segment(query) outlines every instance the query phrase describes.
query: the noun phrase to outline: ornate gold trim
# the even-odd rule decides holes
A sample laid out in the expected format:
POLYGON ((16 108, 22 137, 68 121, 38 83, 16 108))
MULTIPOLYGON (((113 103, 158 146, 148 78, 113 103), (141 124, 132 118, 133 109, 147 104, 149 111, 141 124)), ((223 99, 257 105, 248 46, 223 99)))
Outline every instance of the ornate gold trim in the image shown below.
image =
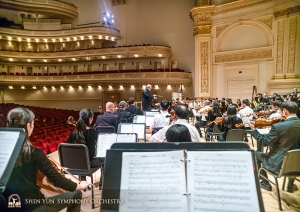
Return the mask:
POLYGON ((291 14, 300 12, 300 5, 296 5, 298 6, 293 7, 278 11, 274 12, 274 17, 277 18, 282 16, 286 16, 291 14))
POLYGON ((200 26, 194 27, 193 30, 193 35, 195 36, 201 34, 210 34, 211 32, 211 25, 202 25, 200 26))
POLYGON ((284 37, 284 29, 285 21, 283 20, 278 22, 277 39, 277 53, 276 70, 276 74, 283 74, 283 55, 284 37))
POLYGON ((265 49, 267 50, 246 51, 242 51, 234 53, 224 53, 219 55, 215 55, 215 62, 218 63, 222 62, 241 61, 248 60, 263 59, 272 58, 272 49, 265 49))
POLYGON ((201 41, 200 45, 201 47, 201 93, 208 93, 208 84, 209 80, 208 69, 208 41, 201 41))
POLYGON ((226 28, 229 26, 227 25, 223 25, 221 26, 217 26, 216 29, 216 37, 218 37, 221 32, 226 28))
POLYGON ((287 72, 288 74, 295 73, 295 61, 296 45, 296 41, 297 23, 297 17, 295 17, 290 19, 290 23, 289 38, 288 55, 288 67, 287 72))
POLYGON ((269 27, 271 29, 272 29, 272 25, 273 21, 272 22, 272 17, 268 18, 258 19, 257 20, 263 23, 269 27))

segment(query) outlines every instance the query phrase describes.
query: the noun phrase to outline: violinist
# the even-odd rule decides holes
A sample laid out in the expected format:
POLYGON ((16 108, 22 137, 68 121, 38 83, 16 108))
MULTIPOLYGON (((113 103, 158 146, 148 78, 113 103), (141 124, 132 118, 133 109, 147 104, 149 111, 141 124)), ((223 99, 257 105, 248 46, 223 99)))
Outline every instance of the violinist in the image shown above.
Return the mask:
POLYGON ((168 109, 170 106, 170 102, 166 100, 162 100, 160 104, 161 110, 160 109, 160 114, 155 115, 153 120, 151 124, 150 125, 150 130, 152 130, 152 133, 153 135, 156 131, 154 130, 152 129, 157 128, 162 128, 168 125, 169 125, 169 119, 170 115, 168 111, 168 109))
MULTIPOLYGON (((296 115, 298 108, 297 104, 295 102, 287 101, 282 103, 280 111, 282 116, 286 118, 286 121, 276 123, 272 125, 270 132, 266 135, 262 135, 255 129, 255 125, 250 124, 252 131, 253 129, 252 135, 257 141, 257 149, 261 151, 261 146, 268 146, 270 150, 267 154, 256 150, 256 157, 258 161, 258 168, 260 168, 261 163, 264 168, 276 173, 280 172, 281 165, 285 155, 288 150, 296 149, 300 144, 300 120, 296 115)), ((271 191, 272 187, 268 181, 263 178, 259 185, 264 189, 271 191)), ((288 191, 290 185, 290 190, 294 190, 294 185, 291 185, 291 181, 288 185, 288 191)), ((263 171, 260 173, 267 178, 267 173, 263 171)))
POLYGON ((229 130, 235 129, 238 128, 245 129, 245 127, 244 126, 238 127, 237 126, 241 125, 243 122, 241 118, 237 117, 237 113, 236 106, 234 105, 229 105, 227 109, 227 116, 223 118, 222 123, 222 129, 223 133, 221 137, 220 135, 220 141, 226 141, 227 134, 229 130))
POLYGON ((245 126, 245 130, 250 129, 249 125, 248 124, 253 118, 253 110, 249 107, 250 105, 250 103, 248 99, 246 99, 242 101, 242 109, 240 110, 239 111, 240 116, 242 119, 245 126))
MULTIPOLYGON (((218 117, 222 117, 222 114, 220 110, 220 104, 217 100, 213 105, 212 110, 209 111, 206 116, 206 120, 208 121, 207 126, 208 124, 207 132, 213 132, 213 126, 217 123, 214 123, 214 122, 217 116, 218 117)), ((206 140, 206 141, 210 141, 210 138, 208 134, 206 140)))
POLYGON ((81 191, 88 187, 90 185, 85 181, 81 181, 80 184, 75 183, 64 177, 55 170, 48 159, 42 151, 32 146, 29 139, 34 129, 34 120, 35 116, 31 110, 24 108, 14 108, 7 114, 7 127, 14 128, 23 128, 26 133, 26 138, 24 142, 14 168, 4 192, 3 195, 7 199, 12 195, 18 195, 21 201, 21 207, 17 211, 29 212, 44 211, 60 211, 67 207, 67 211, 80 212, 80 201, 82 197, 81 191), (53 185, 64 189, 70 191, 59 195, 47 198, 42 194, 37 184, 37 179, 38 171, 44 174, 53 184, 53 185), (35 204, 30 203, 26 203, 26 199, 35 200, 35 204), (62 201, 66 200, 64 203, 58 204, 58 199, 62 201), (43 203, 44 201, 48 204, 43 203))
POLYGON ((281 115, 280 111, 280 107, 281 103, 277 101, 273 101, 272 104, 272 114, 267 118, 270 119, 277 117, 280 117, 281 115))
MULTIPOLYGON (((84 144, 87 146, 89 154, 90 164, 91 167, 100 167, 104 162, 104 160, 99 158, 94 158, 96 150, 96 144, 98 137, 98 132, 92 128, 91 124, 93 120, 93 112, 89 109, 82 109, 79 114, 79 119, 76 125, 76 129, 70 133, 69 137, 66 143, 84 144)), ((84 176, 80 178, 84 179, 84 176)))
POLYGON ((257 103, 255 109, 257 112, 261 110, 265 109, 265 105, 262 101, 262 98, 260 97, 256 97, 256 101, 257 103))
POLYGON ((197 123, 196 121, 195 126, 199 133, 200 137, 202 137, 202 133, 200 129, 200 127, 205 127, 207 123, 206 114, 203 112, 205 111, 209 109, 210 109, 210 102, 209 100, 205 100, 203 103, 203 108, 200 109, 198 113, 198 115, 196 115, 196 117, 197 123))

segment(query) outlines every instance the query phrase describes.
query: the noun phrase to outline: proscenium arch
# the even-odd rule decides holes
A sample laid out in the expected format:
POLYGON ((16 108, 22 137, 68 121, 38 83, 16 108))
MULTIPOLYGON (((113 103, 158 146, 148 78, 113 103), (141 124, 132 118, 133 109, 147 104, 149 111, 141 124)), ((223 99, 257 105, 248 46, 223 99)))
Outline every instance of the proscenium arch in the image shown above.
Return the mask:
POLYGON ((216 44, 215 47, 215 52, 219 52, 223 39, 229 32, 236 28, 240 26, 252 26, 257 28, 263 32, 263 33, 266 37, 268 42, 268 46, 273 46, 273 37, 270 31, 267 27, 262 24, 258 22, 252 21, 239 21, 224 29, 217 38, 216 44))

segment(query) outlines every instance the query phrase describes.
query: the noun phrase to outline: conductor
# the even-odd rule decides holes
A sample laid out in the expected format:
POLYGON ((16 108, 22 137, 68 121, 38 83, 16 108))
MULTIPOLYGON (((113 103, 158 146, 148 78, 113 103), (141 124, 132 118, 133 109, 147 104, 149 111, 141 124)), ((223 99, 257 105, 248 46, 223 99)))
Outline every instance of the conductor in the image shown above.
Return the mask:
POLYGON ((152 88, 152 87, 149 83, 146 87, 146 88, 143 92, 142 103, 143 111, 149 111, 151 110, 152 100, 153 99, 157 99, 155 94, 153 95, 150 94, 150 92, 152 88))

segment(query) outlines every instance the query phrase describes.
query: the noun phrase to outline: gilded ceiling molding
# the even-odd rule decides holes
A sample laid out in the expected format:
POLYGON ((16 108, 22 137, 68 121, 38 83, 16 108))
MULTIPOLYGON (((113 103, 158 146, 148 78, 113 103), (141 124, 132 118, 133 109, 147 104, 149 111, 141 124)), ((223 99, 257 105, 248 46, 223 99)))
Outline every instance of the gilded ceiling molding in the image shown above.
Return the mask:
POLYGON ((194 25, 194 27, 202 25, 206 25, 206 24, 210 25, 211 24, 211 20, 212 12, 215 7, 214 4, 213 6, 209 6, 195 7, 194 8, 190 10, 190 17, 193 21, 194 25))
POLYGON ((216 43, 215 44, 215 52, 219 52, 220 48, 220 47, 225 36, 231 31, 240 26, 252 26, 257 28, 263 32, 266 37, 268 41, 268 46, 273 46, 273 37, 269 29, 264 25, 259 22, 253 21, 242 21, 242 20, 233 24, 222 31, 217 39, 216 43))
POLYGON ((254 60, 259 59, 263 59, 272 58, 272 49, 267 49, 265 50, 247 51, 241 51, 234 53, 224 53, 217 55, 215 55, 215 63, 227 62, 236 61, 254 60))
POLYGON ((295 17, 290 19, 290 23, 289 38, 288 55, 288 67, 287 72, 288 74, 295 73, 295 60, 296 46, 297 22, 297 17, 295 17))
POLYGON ((278 22, 277 39, 277 52, 276 69, 276 74, 283 74, 283 56, 284 38, 284 29, 285 21, 283 20, 278 22))
POLYGON ((278 11, 274 12, 274 17, 277 18, 282 16, 286 16, 296 13, 300 12, 300 5, 296 5, 298 6, 293 7, 278 11))
POLYGON ((201 41, 201 45, 200 43, 201 49, 201 93, 208 93, 208 80, 209 82, 208 75, 208 41, 201 41))
POLYGON ((190 75, 189 74, 175 73, 167 73, 166 76, 168 78, 181 78, 186 79, 190 78, 190 75))
POLYGON ((125 74, 125 78, 142 78, 142 74, 125 74))
POLYGON ((201 34, 210 34, 211 32, 211 25, 201 25, 203 26, 198 26, 193 28, 193 35, 195 36, 201 34))
POLYGON ((229 26, 227 25, 223 25, 221 26, 217 26, 216 29, 216 37, 218 37, 221 32, 227 27, 229 26))
POLYGON ((163 78, 163 73, 145 73, 145 77, 146 77, 149 78, 147 77, 152 78, 163 78))
POLYGON ((274 0, 241 0, 237 1, 221 5, 215 7, 214 12, 213 10, 213 15, 218 15, 226 13, 231 12, 238 10, 247 8, 256 6, 262 4, 269 3, 267 2, 271 2, 274 0))
POLYGON ((269 27, 271 29, 272 29, 272 25, 273 21, 271 16, 270 18, 256 19, 259 21, 263 23, 269 27))

